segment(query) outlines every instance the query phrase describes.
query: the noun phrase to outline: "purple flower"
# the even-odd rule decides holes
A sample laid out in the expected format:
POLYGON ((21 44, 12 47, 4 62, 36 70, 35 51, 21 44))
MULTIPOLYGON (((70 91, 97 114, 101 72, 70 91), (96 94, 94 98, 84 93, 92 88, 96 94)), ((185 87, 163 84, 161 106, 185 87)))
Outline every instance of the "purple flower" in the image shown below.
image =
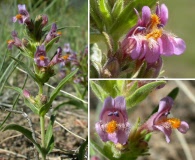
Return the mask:
POLYGON ((179 119, 175 118, 168 118, 168 115, 173 105, 173 99, 169 97, 162 98, 159 104, 159 107, 158 112, 155 113, 142 125, 140 130, 145 130, 149 132, 154 131, 160 131, 164 133, 166 138, 167 143, 171 142, 170 141, 170 137, 172 132, 172 129, 179 129, 177 130, 184 134, 188 131, 189 127, 188 123, 184 121, 180 121, 179 119))
POLYGON ((38 46, 36 51, 34 60, 37 65, 37 66, 42 67, 47 67, 50 61, 49 60, 47 56, 46 58, 46 53, 45 46, 43 45, 39 46, 38 46))
POLYGON ((138 21, 136 25, 130 30, 126 37, 121 44, 121 48, 123 53, 126 55, 130 55, 132 59, 143 59, 143 58, 149 63, 153 63, 159 59, 160 55, 170 56, 174 54, 176 55, 180 55, 181 54, 185 51, 186 47, 185 42, 181 39, 170 33, 168 33, 163 29, 166 24, 168 20, 168 10, 165 4, 162 4, 160 7, 158 3, 156 9, 156 13, 152 14, 150 9, 147 5, 142 8, 142 15, 141 19, 137 11, 136 12, 138 16, 138 21))
POLYGON ((40 45, 42 46, 38 46, 36 51, 34 60, 37 66, 42 67, 51 67, 58 63, 64 63, 69 60, 70 60, 68 55, 64 55, 63 57, 62 53, 62 48, 60 47, 59 46, 55 54, 51 60, 51 62, 47 56, 46 58, 46 50, 44 45, 40 45))
POLYGON ((111 141, 115 143, 115 144, 118 143, 123 144, 123 145, 127 143, 128 138, 130 129, 130 124, 128 121, 128 117, 126 109, 126 103, 124 97, 117 97, 114 99, 110 97, 109 97, 105 99, 104 104, 102 110, 100 114, 100 121, 95 124, 96 131, 104 142, 109 141, 111 141))
POLYGON ((17 32, 16 31, 12 31, 12 38, 14 39, 10 40, 7 41, 8 45, 8 49, 12 49, 13 45, 17 47, 22 47, 22 42, 17 36, 17 32))
MULTIPOLYGON (((44 43, 48 43, 49 42, 56 37, 61 35, 62 33, 61 32, 57 32, 57 25, 54 23, 53 23, 51 28, 44 41, 44 43)), ((56 42, 57 42, 57 41, 56 40, 56 42)))
POLYGON ((48 16, 46 15, 42 15, 42 26, 45 26, 48 22, 48 16))
POLYGON ((26 11, 26 6, 24 5, 19 4, 18 6, 19 14, 17 14, 17 15, 13 17, 13 22, 16 22, 18 20, 19 23, 22 24, 28 23, 30 20, 30 16, 27 10, 26 11))

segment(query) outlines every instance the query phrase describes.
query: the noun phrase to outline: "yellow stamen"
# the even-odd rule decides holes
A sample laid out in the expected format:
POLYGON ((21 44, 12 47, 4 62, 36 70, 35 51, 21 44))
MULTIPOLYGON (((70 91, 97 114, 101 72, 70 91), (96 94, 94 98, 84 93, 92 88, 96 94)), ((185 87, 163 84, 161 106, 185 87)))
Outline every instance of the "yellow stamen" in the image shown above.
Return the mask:
POLYGON ((113 120, 109 122, 106 127, 106 132, 109 133, 114 133, 117 129, 117 122, 114 120, 113 120))
POLYGON ((69 57, 69 55, 65 55, 60 58, 63 58, 65 60, 67 60, 69 57))
POLYGON ((14 42, 14 40, 8 40, 7 43, 9 44, 14 42))
POLYGON ((18 19, 22 19, 22 15, 21 14, 17 14, 15 17, 18 19))
POLYGON ((179 119, 175 118, 168 118, 167 121, 168 122, 172 125, 170 126, 175 129, 175 128, 179 128, 181 124, 181 121, 179 119))
POLYGON ((38 58, 42 61, 45 60, 45 56, 41 56, 38 58))
POLYGON ((152 14, 151 17, 151 25, 150 23, 151 28, 157 27, 158 24, 160 24, 160 19, 156 14, 152 14))
POLYGON ((56 33, 60 36, 62 35, 62 32, 61 33, 60 31, 56 33))
POLYGON ((146 35, 146 37, 147 39, 152 38, 156 40, 162 36, 162 30, 160 29, 156 29, 146 35))

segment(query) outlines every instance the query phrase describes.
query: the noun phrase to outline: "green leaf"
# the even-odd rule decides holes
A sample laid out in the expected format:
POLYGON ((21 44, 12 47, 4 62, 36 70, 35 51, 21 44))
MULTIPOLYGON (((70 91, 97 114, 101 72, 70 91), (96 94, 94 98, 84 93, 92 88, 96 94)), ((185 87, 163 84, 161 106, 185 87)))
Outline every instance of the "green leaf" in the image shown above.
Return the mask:
POLYGON ((82 109, 86 111, 87 113, 88 109, 86 106, 87 105, 83 105, 85 104, 80 101, 76 101, 78 100, 70 99, 72 100, 68 100, 67 102, 64 102, 59 105, 55 107, 53 111, 55 112, 61 108, 62 107, 66 106, 68 103, 68 105, 72 105, 76 107, 78 109, 82 109))
POLYGON ((42 107, 39 111, 39 115, 40 115, 44 116, 49 110, 53 101, 56 97, 58 93, 68 80, 71 78, 77 73, 78 69, 78 68, 72 72, 65 77, 58 85, 52 92, 50 96, 49 102, 42 107))
POLYGON ((145 99, 151 91, 159 86, 166 84, 166 81, 154 81, 156 82, 152 82, 145 85, 137 89, 133 94, 126 98, 126 101, 128 109, 129 109, 136 105, 145 99))
POLYGON ((46 52, 50 52, 49 51, 55 42, 59 40, 60 36, 58 36, 54 38, 50 41, 48 41, 50 42, 46 44, 46 52))
POLYGON ((9 130, 13 130, 17 131, 21 133, 31 141, 35 146, 39 153, 43 154, 44 156, 44 153, 41 147, 38 143, 36 143, 32 136, 32 132, 29 130, 19 125, 15 124, 10 124, 6 126, 3 130, 4 131, 9 130))
POLYGON ((98 3, 99 10, 101 18, 101 19, 104 23, 106 26, 106 28, 109 28, 111 26, 112 22, 112 16, 111 15, 109 6, 107 1, 105 0, 99 0, 98 3))
POLYGON ((53 125, 55 120, 55 116, 53 114, 50 119, 49 124, 47 128, 47 130, 45 136, 46 152, 47 154, 51 152, 54 147, 54 142, 53 129, 53 125))
POLYGON ((120 15, 123 10, 124 6, 124 1, 122 0, 117 0, 114 5, 112 9, 112 17, 115 19, 117 19, 119 15, 120 15))
POLYGON ((108 93, 108 95, 114 98, 118 95, 120 95, 120 89, 118 88, 117 83, 118 79, 117 81, 115 80, 102 80, 98 81, 98 83, 101 87, 102 88, 108 93))
MULTIPOLYGON (((29 100, 25 98, 24 101, 25 105, 29 107, 35 114, 38 114, 38 110, 29 100)), ((23 92, 23 90, 22 89, 18 87, 6 86, 6 88, 12 89, 19 93, 20 95, 24 97, 23 92)))
POLYGON ((21 66, 28 74, 33 80, 40 84, 41 82, 30 69, 27 65, 17 59, 13 57, 10 58, 14 59, 20 66, 21 64, 21 66))
POLYGON ((90 0, 90 21, 93 21, 95 24, 95 28, 98 29, 101 33, 103 30, 103 24, 99 14, 98 7, 98 5, 97 0, 90 0))
POLYGON ((93 90, 94 93, 97 97, 98 98, 102 101, 104 101, 106 97, 110 96, 101 86, 96 83, 92 81, 90 81, 90 85, 92 90, 93 90))
POLYGON ((78 159, 81 160, 85 160, 86 159, 85 156, 87 151, 88 141, 88 137, 87 140, 80 146, 78 155, 78 159))

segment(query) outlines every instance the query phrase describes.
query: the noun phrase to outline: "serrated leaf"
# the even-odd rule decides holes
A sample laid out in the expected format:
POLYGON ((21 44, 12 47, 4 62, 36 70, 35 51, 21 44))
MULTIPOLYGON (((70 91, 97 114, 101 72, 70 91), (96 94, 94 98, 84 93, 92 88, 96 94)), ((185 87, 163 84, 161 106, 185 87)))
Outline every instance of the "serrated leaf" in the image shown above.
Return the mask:
POLYGON ((151 91, 159 86, 166 84, 166 81, 154 81, 156 82, 152 82, 145 85, 137 89, 133 94, 126 98, 126 100, 127 108, 129 109, 133 107, 145 99, 151 91))
POLYGON ((49 110, 53 101, 56 97, 60 90, 70 78, 71 78, 77 73, 78 69, 78 68, 72 72, 65 77, 58 85, 52 92, 50 96, 50 98, 47 104, 44 105, 39 111, 39 115, 43 115, 42 116, 46 114, 49 110))
POLYGON ((85 156, 87 151, 88 141, 88 137, 87 140, 80 146, 78 155, 78 159, 81 160, 85 160, 86 159, 85 156))
POLYGON ((35 146, 39 153, 43 154, 44 156, 44 153, 40 145, 36 143, 32 136, 32 132, 29 130, 19 125, 15 124, 10 124, 6 126, 3 130, 4 131, 9 130, 13 130, 17 131, 21 133, 31 141, 35 146))
POLYGON ((40 84, 41 82, 30 69, 26 64, 17 59, 13 57, 10 57, 17 62, 28 74, 33 80, 40 84))
POLYGON ((97 97, 98 98, 103 102, 105 99, 106 98, 109 96, 110 96, 101 86, 96 83, 92 81, 90 81, 90 85, 92 90, 97 97))
MULTIPOLYGON (((29 107, 35 114, 38 114, 38 109, 29 101, 25 98, 24 101, 25 105, 29 107)), ((6 88, 9 88, 14 90, 20 94, 20 95, 24 97, 23 94, 23 90, 22 89, 18 87, 6 86, 6 88)))

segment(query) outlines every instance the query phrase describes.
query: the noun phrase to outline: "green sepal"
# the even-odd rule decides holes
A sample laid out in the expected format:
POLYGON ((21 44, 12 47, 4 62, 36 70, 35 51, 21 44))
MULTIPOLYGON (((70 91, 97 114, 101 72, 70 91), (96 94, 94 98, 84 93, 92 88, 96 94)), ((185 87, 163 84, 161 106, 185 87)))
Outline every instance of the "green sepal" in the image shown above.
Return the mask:
POLYGON ((46 47, 46 52, 50 52, 48 51, 52 48, 53 44, 59 40, 60 36, 58 36, 54 38, 45 45, 46 47))
POLYGON ((52 92, 50 96, 50 98, 48 102, 48 103, 45 104, 39 111, 39 115, 44 116, 49 110, 53 101, 54 100, 61 89, 70 78, 71 78, 77 73, 78 69, 78 68, 72 72, 65 77, 52 92))

